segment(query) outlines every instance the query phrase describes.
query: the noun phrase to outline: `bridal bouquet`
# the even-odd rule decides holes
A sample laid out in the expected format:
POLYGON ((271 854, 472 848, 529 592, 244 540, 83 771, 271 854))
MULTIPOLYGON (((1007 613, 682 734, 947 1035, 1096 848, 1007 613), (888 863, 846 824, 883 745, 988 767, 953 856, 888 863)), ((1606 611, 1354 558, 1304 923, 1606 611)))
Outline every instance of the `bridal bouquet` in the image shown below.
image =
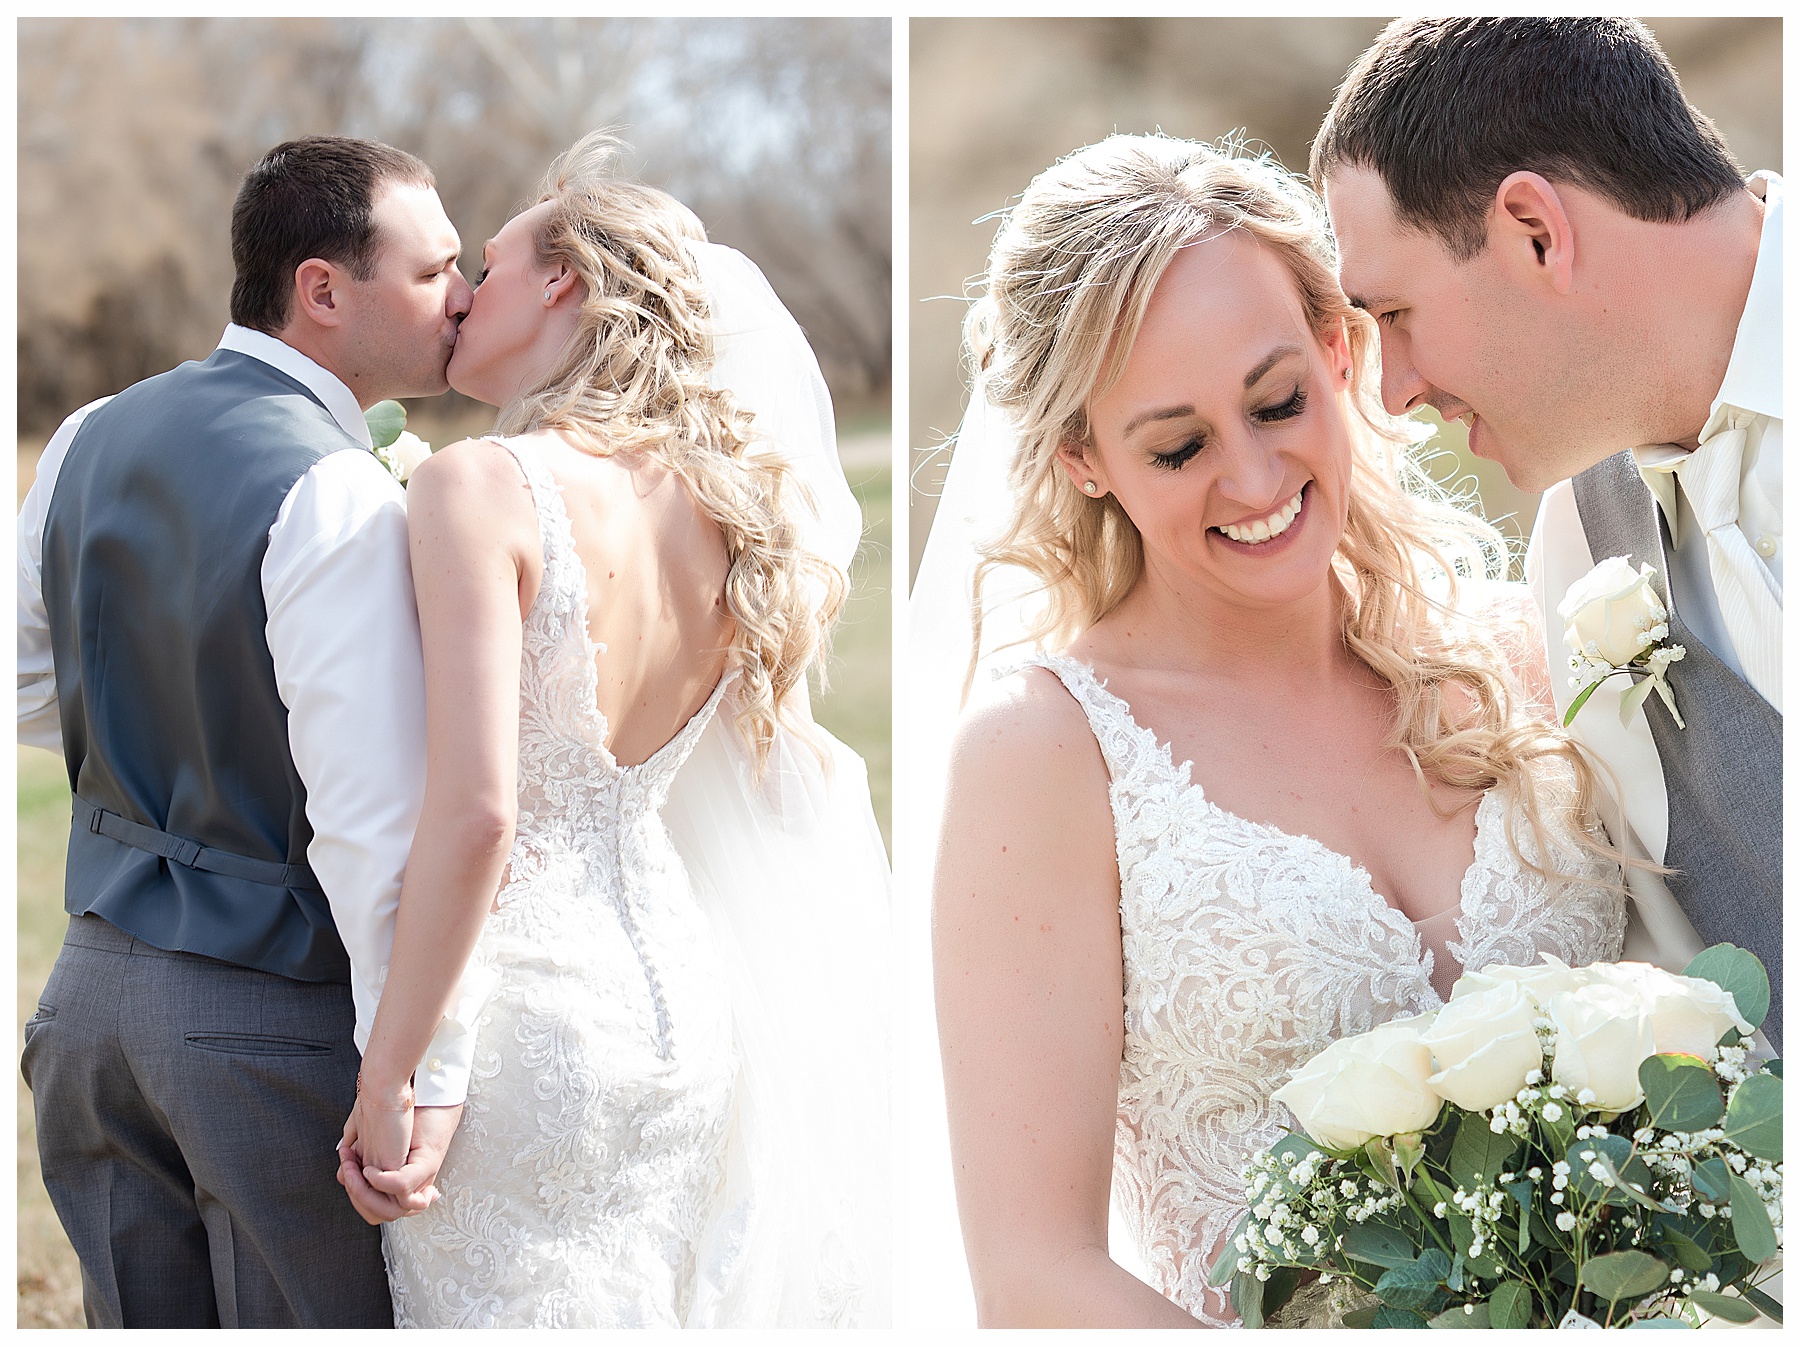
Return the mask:
POLYGON ((407 417, 406 408, 398 401, 385 400, 375 404, 364 413, 371 435, 373 456, 404 486, 412 473, 432 452, 432 446, 404 429, 407 417))
POLYGON ((1782 1069, 1779 1059, 1757 1068, 1742 1043, 1769 1010, 1769 983, 1759 959, 1733 945, 1708 948, 1679 976, 1639 963, 1494 968, 1461 978, 1445 1008, 1331 1044, 1275 1093, 1305 1129, 1253 1158, 1246 1176, 1248 1210, 1211 1270, 1212 1285, 1232 1284, 1234 1306, 1247 1327, 1261 1326, 1314 1270, 1340 1304, 1366 1300, 1343 1315, 1346 1326, 1405 1327, 1698 1326, 1703 1314, 1733 1322, 1781 1318, 1781 1305, 1760 1288, 1782 1246, 1782 1069))

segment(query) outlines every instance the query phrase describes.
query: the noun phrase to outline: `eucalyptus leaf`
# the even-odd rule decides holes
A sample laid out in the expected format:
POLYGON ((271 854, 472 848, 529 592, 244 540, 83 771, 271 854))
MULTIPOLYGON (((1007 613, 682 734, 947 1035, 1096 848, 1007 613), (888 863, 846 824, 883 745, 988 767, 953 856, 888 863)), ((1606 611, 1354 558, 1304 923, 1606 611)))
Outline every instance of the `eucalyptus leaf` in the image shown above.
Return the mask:
POLYGON ((1529 1325, 1533 1303, 1530 1288, 1519 1280, 1505 1281, 1495 1288, 1488 1302, 1490 1325, 1495 1329, 1524 1328, 1529 1325))
POLYGON ((1458 1306, 1442 1311, 1429 1320, 1428 1327, 1436 1329, 1486 1329, 1491 1327, 1490 1308, 1486 1302, 1472 1305, 1458 1306))
POLYGON ((1782 1321, 1782 1304, 1759 1288, 1746 1284, 1739 1284, 1738 1289, 1744 1298, 1754 1305, 1767 1317, 1779 1325, 1782 1321))
POLYGON ((1703 1274, 1711 1269, 1713 1259, 1700 1245, 1679 1231, 1664 1225, 1655 1237, 1661 1248, 1685 1271, 1703 1274))
POLYGON ((1635 1320, 1625 1325, 1628 1330, 1663 1329, 1692 1330, 1692 1325, 1677 1317, 1657 1316, 1635 1320))
POLYGON ((1342 1317, 1343 1327, 1353 1329, 1365 1329, 1373 1326, 1375 1318, 1383 1310, 1381 1305, 1367 1305, 1347 1312, 1342 1317))
POLYGON ((1773 1163, 1782 1162, 1783 1085, 1780 1079, 1760 1072, 1745 1079, 1737 1087, 1725 1115, 1724 1128, 1726 1139, 1752 1155, 1773 1163))
POLYGON ((1232 1281, 1232 1306, 1246 1329, 1260 1328, 1264 1321, 1262 1306, 1264 1283, 1251 1275, 1239 1274, 1232 1281))
POLYGON ((1291 1300, 1305 1272, 1298 1267, 1278 1267, 1273 1269, 1264 1287, 1261 1309, 1265 1322, 1291 1300))
POLYGON ((1207 1278, 1207 1285, 1215 1288, 1225 1286, 1237 1272, 1237 1263, 1242 1254, 1237 1249, 1236 1240, 1246 1229, 1250 1216, 1247 1211, 1236 1223, 1227 1235, 1219 1256, 1210 1269, 1207 1278))
POLYGON ((1391 1268, 1384 1272, 1374 1287, 1375 1293, 1387 1306, 1398 1309, 1414 1310, 1424 1308, 1450 1270, 1450 1260, 1438 1249, 1429 1249, 1415 1261, 1391 1268))
POLYGON ((1430 1325, 1423 1315, 1416 1312, 1397 1309, 1384 1305, 1376 1313, 1370 1324, 1371 1328, 1380 1329, 1403 1328, 1401 1329, 1426 1329, 1430 1325))
POLYGON ((1739 1248, 1752 1263, 1760 1264, 1775 1256, 1781 1249, 1763 1202, 1743 1178, 1733 1174, 1731 1178, 1730 1199, 1733 1233, 1739 1248))
POLYGON ((1565 1157, 1571 1168, 1570 1187, 1589 1200, 1614 1205, 1635 1203, 1666 1212, 1667 1206, 1648 1195, 1653 1179, 1648 1167, 1635 1156, 1631 1141, 1626 1137, 1608 1134, 1575 1141, 1570 1146, 1565 1157), (1593 1170, 1597 1166, 1604 1176, 1596 1177, 1593 1170), (1592 1158, 1582 1157, 1591 1152, 1592 1158))
MULTIPOLYGON (((1447 1211, 1445 1219, 1451 1231, 1455 1247, 1466 1252, 1473 1245, 1474 1235, 1473 1226, 1465 1213, 1452 1207, 1447 1211)), ((1492 1254, 1485 1249, 1480 1256, 1467 1258, 1467 1268, 1470 1273, 1481 1278, 1490 1280, 1497 1279, 1500 1273, 1499 1267, 1492 1254)))
POLYGON ((1637 1299, 1663 1286, 1668 1280, 1669 1269, 1665 1263, 1649 1254, 1638 1250, 1624 1250, 1589 1259, 1583 1264, 1580 1275, 1581 1286, 1593 1291, 1599 1298, 1612 1302, 1637 1299))
POLYGON ((1691 1174, 1691 1183, 1696 1193, 1712 1205, 1724 1205, 1730 1198, 1730 1182, 1732 1175, 1729 1167, 1722 1158, 1714 1157, 1703 1161, 1694 1167, 1691 1174))
POLYGON ((1783 1078, 1783 1058, 1778 1057, 1770 1060, 1764 1068, 1769 1073, 1773 1075, 1777 1078, 1783 1078))
POLYGON ((1505 1190, 1512 1198, 1519 1211, 1518 1224, 1517 1253, 1523 1257, 1531 1244, 1530 1219, 1534 1189, 1534 1184, 1528 1180, 1506 1184, 1505 1190))
POLYGON ((407 416, 405 407, 397 401, 383 400, 371 407, 364 413, 374 446, 378 448, 385 448, 394 443, 405 428, 407 416))
POLYGON ((1725 1112, 1724 1098, 1716 1078, 1706 1062, 1697 1056, 1670 1053, 1651 1056, 1639 1064, 1638 1077, 1644 1092, 1649 1124, 1665 1130, 1691 1132, 1713 1126, 1725 1112))
POLYGON ((1495 1179, 1519 1148, 1518 1138, 1508 1133, 1493 1133, 1487 1118, 1478 1113, 1467 1113, 1460 1122, 1450 1153, 1448 1167, 1450 1177, 1465 1189, 1472 1189, 1478 1178, 1495 1179))
POLYGON ((1398 1230, 1390 1226, 1371 1223, 1351 1225, 1342 1234, 1342 1251, 1352 1259, 1387 1269, 1413 1263, 1416 1249, 1411 1241, 1398 1230))
POLYGON ((1705 949, 1690 962, 1684 971, 1684 975, 1708 980, 1731 993, 1740 1016, 1754 1027, 1761 1024, 1770 1007, 1770 985, 1766 970, 1753 953, 1732 944, 1720 943, 1705 949))
POLYGON ((1695 1305, 1713 1317, 1732 1323, 1742 1324, 1755 1321, 1759 1315, 1757 1308, 1744 1299, 1720 1293, 1694 1289, 1690 1297, 1695 1305))

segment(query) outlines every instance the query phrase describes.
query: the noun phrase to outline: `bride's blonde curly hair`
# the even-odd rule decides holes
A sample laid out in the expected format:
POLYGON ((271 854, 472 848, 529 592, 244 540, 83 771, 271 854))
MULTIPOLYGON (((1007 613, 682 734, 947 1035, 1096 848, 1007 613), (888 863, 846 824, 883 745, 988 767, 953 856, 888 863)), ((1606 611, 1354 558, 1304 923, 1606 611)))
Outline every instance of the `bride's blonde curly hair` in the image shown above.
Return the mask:
POLYGON ((534 239, 538 263, 565 263, 585 285, 577 330, 551 371, 501 410, 495 429, 504 435, 553 428, 595 455, 639 454, 678 475, 702 511, 723 533, 730 565, 723 597, 735 624, 729 658, 739 672, 733 716, 762 770, 793 691, 816 663, 823 679, 829 632, 845 598, 843 574, 801 545, 799 508, 810 503, 804 484, 753 430, 752 415, 706 378, 713 361, 708 298, 688 243, 705 241, 705 230, 691 210, 658 189, 613 175, 620 142, 599 131, 581 139, 550 166, 536 194, 536 203, 553 202, 534 239))
POLYGON ((1337 282, 1335 246, 1321 204, 1306 182, 1230 139, 1213 145, 1159 135, 1117 135, 1076 152, 1040 174, 1005 216, 992 249, 984 290, 965 320, 965 349, 981 394, 1011 417, 1020 443, 1009 474, 1016 505, 1006 531, 982 547, 974 582, 975 649, 980 651, 983 583, 997 567, 1020 566, 1041 584, 1045 602, 1030 639, 1062 646, 1113 609, 1137 583, 1144 566, 1140 534, 1114 496, 1091 498, 1077 489, 1058 463, 1059 445, 1091 445, 1087 407, 1120 377, 1153 291, 1178 249, 1232 229, 1242 230, 1285 263, 1317 337, 1343 324, 1352 360, 1349 427, 1354 457, 1347 525, 1333 562, 1343 588, 1342 637, 1348 649, 1393 688, 1398 716, 1388 744, 1404 752, 1420 775, 1470 790, 1506 785, 1520 805, 1506 823, 1516 851, 1520 816, 1536 836, 1539 854, 1554 864, 1531 762, 1560 756, 1575 773, 1569 831, 1584 848, 1619 862, 1596 822, 1593 774, 1566 734, 1531 713, 1492 625, 1458 617, 1458 582, 1505 579, 1510 553, 1500 533, 1458 504, 1421 466, 1418 425, 1389 416, 1380 402, 1379 335, 1371 317, 1349 304, 1337 282))

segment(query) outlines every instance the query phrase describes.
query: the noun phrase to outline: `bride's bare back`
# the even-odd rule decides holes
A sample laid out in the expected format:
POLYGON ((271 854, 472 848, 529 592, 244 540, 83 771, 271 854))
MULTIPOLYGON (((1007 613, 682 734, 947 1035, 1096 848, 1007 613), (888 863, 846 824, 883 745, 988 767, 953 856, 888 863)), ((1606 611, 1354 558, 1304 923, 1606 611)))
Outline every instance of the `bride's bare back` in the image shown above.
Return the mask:
MULTIPOLYGON (((560 486, 576 549, 587 575, 589 637, 597 646, 597 701, 608 728, 608 748, 620 765, 638 765, 669 741, 704 703, 724 671, 734 624, 724 605, 724 584, 729 567, 723 533, 700 509, 678 476, 636 454, 599 457, 574 447, 553 431, 519 437, 536 450, 560 486)), ((532 573, 530 596, 520 589, 528 608, 540 573, 532 573)))

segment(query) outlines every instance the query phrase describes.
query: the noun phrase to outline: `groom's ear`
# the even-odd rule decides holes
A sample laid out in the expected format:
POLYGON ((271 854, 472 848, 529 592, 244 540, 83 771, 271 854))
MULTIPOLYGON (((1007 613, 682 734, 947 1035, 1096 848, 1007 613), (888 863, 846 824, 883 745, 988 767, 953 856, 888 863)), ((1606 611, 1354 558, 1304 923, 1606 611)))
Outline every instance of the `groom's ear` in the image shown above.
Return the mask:
POLYGON ((325 260, 313 258, 300 263, 295 272, 295 312, 289 317, 306 317, 318 326, 335 328, 345 322, 346 312, 341 284, 342 274, 336 266, 325 260))
POLYGON ((1498 186, 1489 227, 1489 247, 1497 250, 1498 259, 1522 274, 1548 280, 1557 294, 1568 294, 1573 288, 1575 235, 1561 197, 1552 182, 1537 173, 1521 171, 1510 174, 1498 186))

